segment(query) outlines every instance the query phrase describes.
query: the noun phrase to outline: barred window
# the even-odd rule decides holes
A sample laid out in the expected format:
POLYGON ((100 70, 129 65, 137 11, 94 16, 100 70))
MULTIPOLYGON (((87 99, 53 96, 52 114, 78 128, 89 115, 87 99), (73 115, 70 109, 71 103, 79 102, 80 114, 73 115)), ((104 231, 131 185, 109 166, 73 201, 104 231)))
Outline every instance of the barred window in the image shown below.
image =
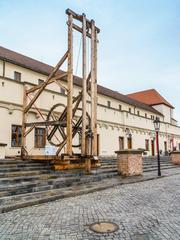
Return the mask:
POLYGON ((14 80, 19 81, 21 81, 21 73, 16 71, 14 71, 14 80))
POLYGON ((38 85, 42 85, 40 84, 44 83, 44 80, 40 79, 38 79, 38 85))
POLYGON ((35 147, 38 148, 44 148, 46 143, 46 139, 45 128, 35 128, 35 147))
POLYGON ((107 105, 109 109, 111 106, 111 102, 109 101, 107 101, 107 105))
POLYGON ((11 146, 14 147, 21 147, 22 141, 22 126, 16 125, 12 125, 11 140, 11 146))

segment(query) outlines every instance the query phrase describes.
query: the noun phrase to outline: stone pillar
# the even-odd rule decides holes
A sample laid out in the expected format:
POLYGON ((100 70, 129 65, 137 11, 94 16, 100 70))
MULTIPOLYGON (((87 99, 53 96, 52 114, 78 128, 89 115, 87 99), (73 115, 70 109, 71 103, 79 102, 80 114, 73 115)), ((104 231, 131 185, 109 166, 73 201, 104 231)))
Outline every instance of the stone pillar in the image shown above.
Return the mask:
POLYGON ((4 159, 5 157, 5 148, 7 145, 8 144, 0 143, 0 159, 4 159))
POLYGON ((126 150, 121 150, 114 152, 117 153, 117 163, 118 173, 123 176, 130 176, 141 175, 143 171, 142 158, 142 154, 144 150, 138 150, 128 149, 124 149, 126 150))
POLYGON ((180 151, 173 151, 171 154, 171 160, 173 164, 180 165, 180 151))

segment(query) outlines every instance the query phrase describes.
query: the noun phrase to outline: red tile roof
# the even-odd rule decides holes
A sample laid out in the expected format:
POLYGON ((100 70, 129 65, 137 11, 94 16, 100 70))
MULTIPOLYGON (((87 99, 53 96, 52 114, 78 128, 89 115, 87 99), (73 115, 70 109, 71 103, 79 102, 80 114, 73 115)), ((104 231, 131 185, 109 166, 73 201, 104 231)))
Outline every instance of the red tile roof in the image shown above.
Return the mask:
MULTIPOLYGON (((37 72, 41 73, 45 75, 49 75, 53 69, 53 67, 49 65, 36 60, 26 56, 13 51, 0 46, 0 59, 20 66, 31 70, 37 72)), ((115 99, 140 108, 154 113, 163 116, 160 112, 156 110, 152 107, 142 102, 133 99, 116 91, 106 88, 102 86, 98 85, 97 89, 98 93, 115 99)), ((82 87, 82 80, 80 77, 74 76, 73 80, 75 85, 82 87)), ((61 70, 58 71, 62 72, 61 70)), ((63 80, 66 81, 66 79, 63 80)))
POLYGON ((167 101, 154 89, 148 89, 150 90, 146 90, 138 92, 137 92, 130 94, 126 95, 130 98, 141 102, 149 105, 150 106, 162 104, 164 104, 169 107, 171 108, 175 108, 167 101))

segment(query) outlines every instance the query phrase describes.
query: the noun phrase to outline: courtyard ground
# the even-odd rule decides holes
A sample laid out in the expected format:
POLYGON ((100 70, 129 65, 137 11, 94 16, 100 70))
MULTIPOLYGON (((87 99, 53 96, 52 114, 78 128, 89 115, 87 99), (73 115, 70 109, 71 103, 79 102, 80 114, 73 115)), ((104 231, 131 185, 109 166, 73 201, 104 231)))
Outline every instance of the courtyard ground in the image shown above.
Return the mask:
POLYGON ((45 240, 50 239, 55 240, 59 239, 66 240, 108 239, 144 240, 149 240, 153 239, 162 240, 171 239, 176 240, 180 240, 180 175, 175 175, 167 177, 149 181, 124 185, 101 191, 84 195, 73 197, 39 205, 16 210, 8 213, 0 214, 0 239, 3 240, 7 239, 12 240, 38 240, 45 240), (120 227, 115 233, 102 234, 98 234, 88 229, 91 223, 104 220, 116 223, 120 227))

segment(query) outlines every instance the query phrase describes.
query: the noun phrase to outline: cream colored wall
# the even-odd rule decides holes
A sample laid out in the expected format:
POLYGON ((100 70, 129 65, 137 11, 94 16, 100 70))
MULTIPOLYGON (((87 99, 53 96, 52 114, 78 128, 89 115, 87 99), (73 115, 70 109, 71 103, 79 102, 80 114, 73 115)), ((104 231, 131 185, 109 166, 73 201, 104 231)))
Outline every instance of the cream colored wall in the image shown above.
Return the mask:
POLYGON ((0 76, 3 76, 3 62, 4 61, 0 60, 0 76))
POLYGON ((159 104, 161 105, 154 105, 153 108, 157 110, 163 114, 164 116, 164 121, 168 123, 171 123, 171 118, 172 118, 171 114, 172 116, 171 112, 171 108, 163 104, 159 104))
MULTIPOLYGON (((98 95, 98 109, 97 113, 98 123, 98 132, 100 135, 100 155, 114 155, 114 151, 119 150, 119 136, 123 136, 125 140, 125 148, 127 148, 127 138, 125 129, 129 128, 132 134, 132 142, 133 148, 145 148, 145 138, 151 140, 152 136, 151 136, 154 131, 153 121, 150 117, 151 115, 156 116, 154 113, 138 108, 134 108, 134 106, 121 102, 115 99, 110 98, 103 95, 98 95), (111 108, 107 108, 107 101, 111 101, 111 108), (119 110, 119 105, 122 105, 122 111, 119 110), (130 107, 132 110, 132 114, 128 112, 130 107), (140 116, 136 115, 138 110, 140 111, 140 116), (146 112, 148 116, 148 118, 144 118, 146 112)), ((11 147, 11 125, 16 124, 21 125, 22 119, 23 84, 18 82, 0 77, 0 114, 1 118, 0 131, 0 142, 7 143, 8 145, 6 149, 6 155, 16 155, 20 153, 20 148, 11 147), (2 82, 4 82, 4 86, 2 86, 2 82)), ((51 91, 45 90, 36 103, 37 107, 42 109, 45 114, 54 104, 59 103, 66 104, 66 96, 59 94, 59 87, 53 85, 48 87, 51 91)), ((18 71, 22 73, 22 82, 29 82, 37 85, 38 79, 46 79, 47 76, 31 71, 9 63, 6 63, 6 78, 14 78, 14 71, 18 71)), ((164 140, 168 141, 168 139, 173 137, 177 145, 180 143, 180 128, 169 124, 161 123, 160 142, 160 149, 164 150, 164 140)), ((40 149, 34 148, 34 132, 33 130, 27 139, 27 146, 31 153, 36 154, 42 154, 45 149, 40 149)), ((39 115, 32 112, 28 115, 28 121, 41 121, 41 118, 37 118, 39 115)), ((81 89, 75 85, 74 95, 77 95, 81 89)), ((0 63, 0 71, 2 71, 2 60, 0 63)), ((90 104, 88 104, 88 111, 90 114, 90 104)), ((163 110, 168 111, 165 107, 163 110)), ((32 85, 28 85, 29 89, 32 85)), ((147 154, 151 154, 150 150, 147 154)), ((76 143, 79 141, 76 138, 76 143)), ((151 151, 151 146, 149 146, 149 147, 151 151)))

